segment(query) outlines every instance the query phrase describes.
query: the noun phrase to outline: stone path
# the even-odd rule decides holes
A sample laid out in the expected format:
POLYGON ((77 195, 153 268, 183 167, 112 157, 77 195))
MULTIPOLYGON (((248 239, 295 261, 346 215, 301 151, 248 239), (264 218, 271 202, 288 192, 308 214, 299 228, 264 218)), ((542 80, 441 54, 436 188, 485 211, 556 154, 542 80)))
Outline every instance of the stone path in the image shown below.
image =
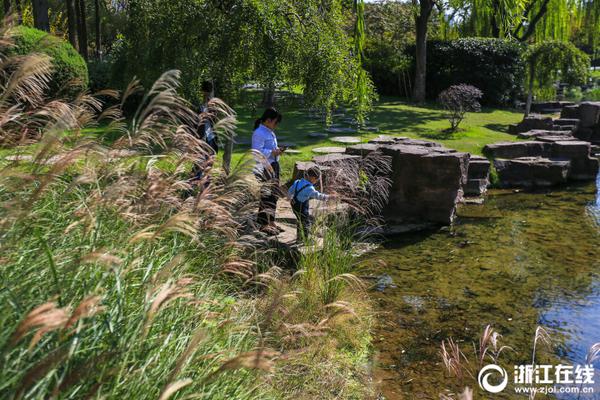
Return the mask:
POLYGON ((360 138, 349 136, 335 136, 337 137, 333 137, 329 140, 335 143, 352 144, 357 144, 361 142, 360 138))
POLYGON ((311 151, 318 154, 332 154, 336 153, 340 154, 341 153, 345 153, 346 149, 343 147, 319 147, 311 149, 313 150, 311 151))

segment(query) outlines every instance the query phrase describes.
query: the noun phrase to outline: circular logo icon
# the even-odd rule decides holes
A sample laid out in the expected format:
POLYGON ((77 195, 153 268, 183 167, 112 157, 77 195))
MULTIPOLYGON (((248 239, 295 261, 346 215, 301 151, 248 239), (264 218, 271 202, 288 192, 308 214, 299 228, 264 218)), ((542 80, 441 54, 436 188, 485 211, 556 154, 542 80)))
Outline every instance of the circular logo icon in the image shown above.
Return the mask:
POLYGON ((478 375, 478 382, 480 387, 484 390, 491 393, 498 393, 505 389, 508 383, 508 377, 507 373, 505 369, 497 365, 493 364, 489 364, 481 369, 478 375), (499 374, 501 380, 498 384, 494 384, 489 382, 490 377, 499 374))

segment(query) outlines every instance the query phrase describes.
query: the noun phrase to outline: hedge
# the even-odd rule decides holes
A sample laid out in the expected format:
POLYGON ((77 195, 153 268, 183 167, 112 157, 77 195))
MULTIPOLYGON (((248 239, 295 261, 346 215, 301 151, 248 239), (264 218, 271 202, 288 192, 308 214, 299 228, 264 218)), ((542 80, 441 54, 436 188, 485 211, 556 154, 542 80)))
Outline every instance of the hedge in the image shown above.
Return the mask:
POLYGON ((25 55, 33 53, 40 53, 45 54, 51 57, 54 70, 49 92, 53 95, 71 97, 88 88, 88 69, 85 61, 73 47, 71 44, 46 32, 29 27, 20 25, 11 29, 11 36, 13 37, 14 45, 8 53, 20 55, 25 55))
MULTIPOLYGON (((483 92, 482 103, 490 105, 511 105, 523 92, 525 65, 523 58, 525 46, 515 41, 502 39, 486 38, 466 38, 449 41, 434 40, 428 41, 427 54, 427 97, 434 101, 442 91, 451 86, 463 83, 475 86, 483 92)), ((397 82, 403 77, 397 66, 390 63, 389 52, 374 43, 367 51, 371 56, 367 66, 380 93, 404 96, 403 86, 397 82)), ((405 48, 405 54, 410 60, 404 76, 414 81, 414 61, 415 45, 405 48)))
POLYGON ((502 39, 486 38, 467 38, 450 41, 432 41, 428 42, 427 83, 427 96, 432 99, 437 97, 439 93, 452 85, 464 83, 472 85, 480 89, 483 93, 482 103, 493 105, 508 105, 515 101, 523 92, 525 69, 524 55, 525 46, 515 41, 502 39))

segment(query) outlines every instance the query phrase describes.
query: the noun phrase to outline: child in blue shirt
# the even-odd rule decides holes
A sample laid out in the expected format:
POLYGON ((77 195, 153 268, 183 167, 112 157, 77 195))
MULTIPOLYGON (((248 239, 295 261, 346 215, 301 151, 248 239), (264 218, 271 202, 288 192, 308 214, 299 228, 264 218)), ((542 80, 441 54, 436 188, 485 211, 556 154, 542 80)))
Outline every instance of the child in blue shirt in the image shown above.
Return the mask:
POLYGON ((309 213, 309 200, 314 199, 323 201, 332 199, 335 197, 317 191, 314 186, 320 178, 320 170, 316 167, 312 167, 306 171, 305 178, 296 180, 288 190, 288 196, 291 202, 292 208, 297 220, 297 240, 300 241, 306 239, 309 233, 312 222, 312 218, 309 213))

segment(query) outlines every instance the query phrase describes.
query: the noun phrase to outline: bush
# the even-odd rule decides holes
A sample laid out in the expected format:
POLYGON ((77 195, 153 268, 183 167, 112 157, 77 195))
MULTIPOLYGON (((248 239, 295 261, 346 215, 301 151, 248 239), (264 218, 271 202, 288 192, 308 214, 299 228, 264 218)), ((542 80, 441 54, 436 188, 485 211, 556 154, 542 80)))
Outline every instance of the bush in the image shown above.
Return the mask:
POLYGON ((21 25, 11 29, 11 35, 13 38, 14 44, 9 53, 16 55, 25 55, 33 53, 40 53, 45 54, 51 57, 54 69, 52 82, 50 84, 50 93, 53 95, 73 97, 88 87, 88 70, 85 61, 69 43, 57 37, 51 35, 43 31, 21 25))
MULTIPOLYGON (((522 57, 525 47, 516 41, 487 38, 468 38, 449 41, 429 41, 427 49, 427 97, 434 100, 439 93, 450 85, 456 85, 462 83, 473 85, 483 91, 482 103, 489 105, 511 105, 523 92, 524 62, 522 57)), ((414 57, 415 48, 411 46, 408 50, 408 54, 414 57)))
POLYGON ((479 100, 484 94, 477 88, 471 85, 462 84, 452 86, 440 93, 439 98, 440 102, 448 112, 447 117, 451 124, 450 132, 455 132, 459 124, 464 118, 466 112, 480 111, 481 107, 479 100))

